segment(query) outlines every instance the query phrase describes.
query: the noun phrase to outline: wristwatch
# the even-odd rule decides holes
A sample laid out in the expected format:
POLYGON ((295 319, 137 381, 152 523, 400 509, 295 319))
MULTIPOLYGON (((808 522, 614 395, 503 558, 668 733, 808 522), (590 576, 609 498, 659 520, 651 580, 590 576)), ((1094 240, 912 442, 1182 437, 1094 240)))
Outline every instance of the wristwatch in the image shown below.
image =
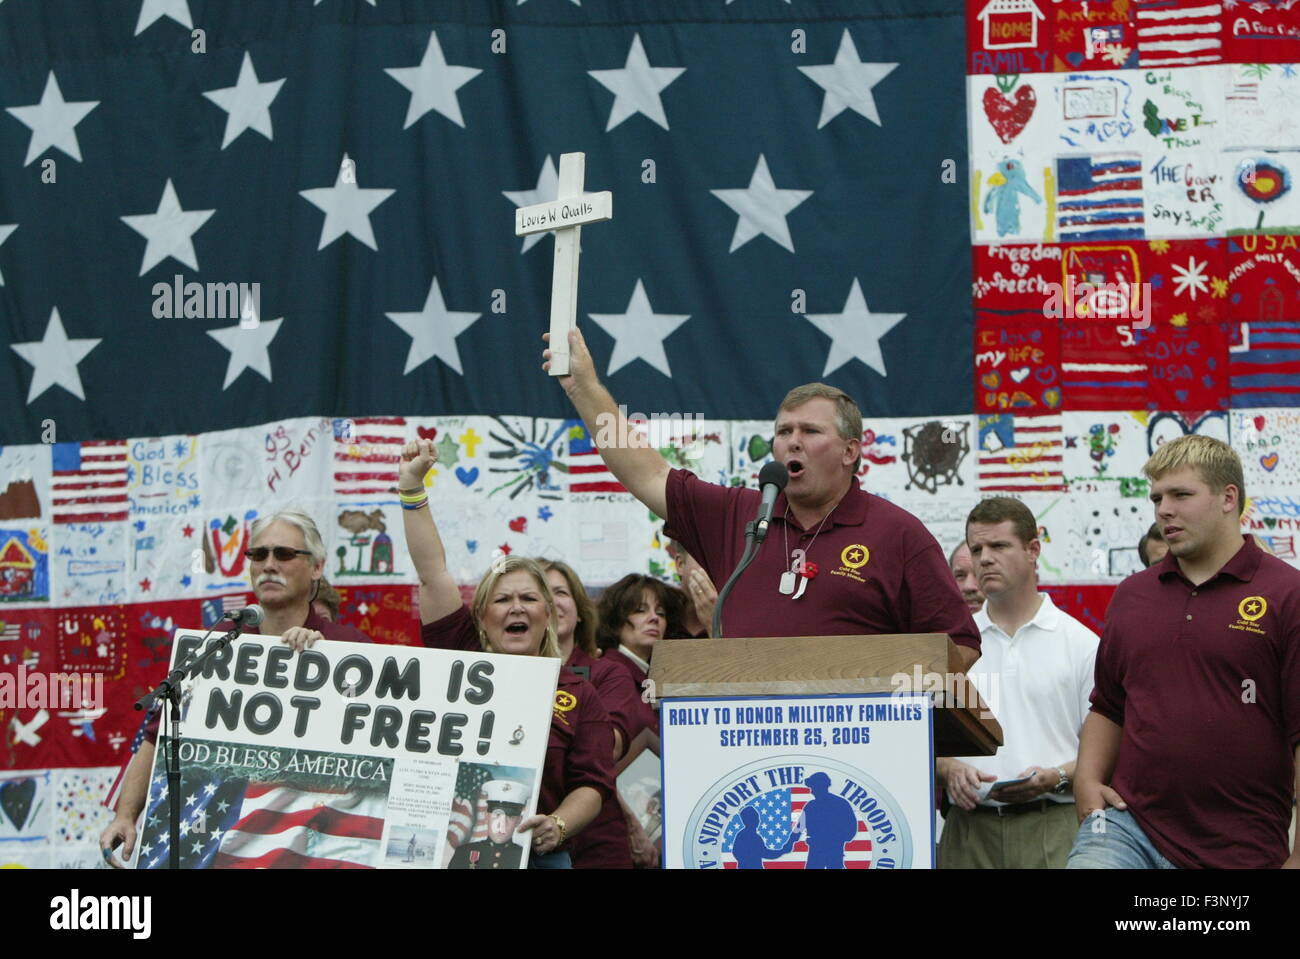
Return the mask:
POLYGON ((1056 770, 1060 778, 1059 781, 1051 792, 1058 794, 1065 792, 1070 784, 1070 779, 1063 768, 1059 767, 1056 770))

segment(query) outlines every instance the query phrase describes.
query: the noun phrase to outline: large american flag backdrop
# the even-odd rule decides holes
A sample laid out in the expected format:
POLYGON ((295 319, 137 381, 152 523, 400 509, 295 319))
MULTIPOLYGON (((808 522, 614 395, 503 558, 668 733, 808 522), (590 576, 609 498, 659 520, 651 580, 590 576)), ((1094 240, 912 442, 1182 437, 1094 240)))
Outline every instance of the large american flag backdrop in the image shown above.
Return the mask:
POLYGON ((549 301, 552 240, 513 236, 513 209, 555 197, 559 154, 586 152, 586 188, 614 192, 614 221, 584 228, 579 315, 603 379, 629 410, 700 419, 657 436, 669 459, 717 482, 749 482, 770 453, 771 414, 790 385, 824 379, 853 393, 865 411, 863 485, 917 513, 949 549, 982 492, 1023 496, 1042 524, 1042 579, 1062 606, 1098 629, 1113 586, 1136 566, 1135 542, 1151 519, 1139 468, 1155 445, 1192 430, 1229 438, 1246 462, 1249 528, 1294 561, 1300 453, 1300 112, 1300 3, 1109 0, 752 0, 455 2, 451 0, 0 0, 0 330, 5 340, 0 468, 0 670, 104 676, 105 703, 0 702, 0 861, 36 865, 91 864, 106 812, 95 808, 134 739, 130 702, 162 676, 174 627, 208 625, 248 595, 242 552, 255 517, 290 503, 314 513, 328 541, 327 575, 344 593, 343 617, 384 643, 414 641, 413 584, 393 488, 400 441, 423 435, 440 447, 431 490, 454 570, 469 584, 500 551, 563 556, 595 587, 636 568, 671 575, 655 521, 601 471, 559 388, 538 369, 549 301), (1080 282, 1121 290, 1109 299, 1075 296, 1080 282), (1116 301, 1150 320, 1115 315, 1116 301))

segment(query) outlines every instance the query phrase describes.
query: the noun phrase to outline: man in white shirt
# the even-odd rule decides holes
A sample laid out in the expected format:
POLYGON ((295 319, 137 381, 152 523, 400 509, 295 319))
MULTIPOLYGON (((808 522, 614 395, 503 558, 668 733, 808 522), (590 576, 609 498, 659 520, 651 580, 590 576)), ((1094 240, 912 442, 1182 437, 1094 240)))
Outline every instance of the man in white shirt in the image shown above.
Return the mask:
POLYGON ((940 868, 1063 868, 1079 825, 1070 786, 1078 751, 1080 730, 1089 711, 1098 636, 1083 624, 1056 608, 1047 594, 1037 592, 1036 566, 1041 547, 1033 514, 1020 500, 998 497, 983 500, 967 517, 967 539, 986 604, 974 617, 981 634, 983 654, 971 677, 1004 729, 1005 743, 992 757, 939 758, 935 769, 953 805, 947 816, 938 852, 940 868), (988 783, 1021 779, 1027 781, 988 792, 988 783))

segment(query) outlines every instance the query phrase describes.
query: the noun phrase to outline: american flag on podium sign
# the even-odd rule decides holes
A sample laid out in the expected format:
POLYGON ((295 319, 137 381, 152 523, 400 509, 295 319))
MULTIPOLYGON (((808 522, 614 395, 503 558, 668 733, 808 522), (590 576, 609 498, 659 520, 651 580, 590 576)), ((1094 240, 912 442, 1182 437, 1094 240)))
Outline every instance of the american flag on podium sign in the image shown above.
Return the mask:
MULTIPOLYGON (((784 846, 800 823, 804 806, 812 799, 812 791, 805 786, 798 785, 787 788, 771 790, 753 799, 748 805, 759 812, 758 834, 772 851, 784 846)), ((844 845, 844 867, 848 869, 864 869, 872 867, 872 842, 868 825, 859 819, 857 824, 858 838, 844 845)), ((765 859, 762 864, 764 869, 805 869, 810 848, 805 840, 795 842, 790 854, 774 859, 765 859)), ((743 827, 741 817, 737 814, 730 821, 724 834, 722 863, 725 869, 740 868, 732 852, 734 840, 743 827)))

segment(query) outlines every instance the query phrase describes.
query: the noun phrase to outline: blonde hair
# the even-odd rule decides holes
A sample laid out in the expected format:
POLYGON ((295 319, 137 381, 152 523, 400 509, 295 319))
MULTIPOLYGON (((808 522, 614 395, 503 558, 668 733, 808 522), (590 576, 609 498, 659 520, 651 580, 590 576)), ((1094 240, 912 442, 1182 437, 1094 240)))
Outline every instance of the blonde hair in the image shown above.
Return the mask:
POLYGON ((1229 485, 1235 486, 1238 495, 1237 510, 1239 516, 1244 509, 1246 498, 1242 465, 1237 453, 1226 443, 1208 436, 1190 434, 1176 439, 1159 447, 1143 466, 1143 472, 1154 481, 1173 471, 1191 466, 1214 493, 1221 493, 1229 485))
POLYGON ((863 431, 861 411, 853 399, 844 391, 824 383, 816 382, 797 387, 789 391, 779 406, 778 413, 794 409, 816 398, 825 398, 831 400, 835 405, 837 429, 842 439, 849 440, 861 440, 863 431))
POLYGON ((556 615, 554 599, 541 567, 531 558, 519 556, 504 556, 494 561, 488 572, 484 576, 476 589, 471 605, 471 610, 483 650, 490 651, 486 634, 481 623, 489 599, 501 578, 513 572, 525 571, 533 578, 544 600, 548 613, 548 624, 537 655, 546 657, 559 658, 556 615))
POLYGON ((596 605, 591 599, 578 575, 568 564, 560 560, 539 558, 535 560, 544 572, 556 571, 566 580, 576 609, 578 620, 575 626, 574 635, 575 644, 593 657, 599 655, 596 639, 598 616, 596 605))

